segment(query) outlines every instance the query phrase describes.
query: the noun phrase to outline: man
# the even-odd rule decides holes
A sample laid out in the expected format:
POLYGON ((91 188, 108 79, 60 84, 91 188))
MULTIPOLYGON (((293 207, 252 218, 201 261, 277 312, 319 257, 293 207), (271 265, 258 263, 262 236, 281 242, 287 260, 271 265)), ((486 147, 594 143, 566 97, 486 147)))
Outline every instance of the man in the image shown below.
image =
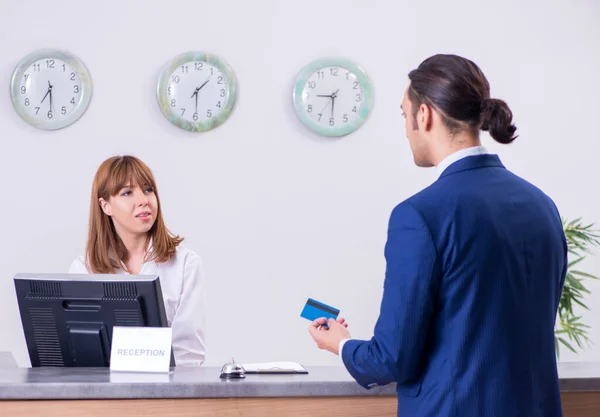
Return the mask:
POLYGON ((347 369, 360 385, 366 388, 396 382, 399 416, 416 417, 554 417, 562 415, 554 341, 554 325, 567 267, 566 242, 559 214, 552 200, 537 188, 507 170, 496 155, 489 154, 480 144, 479 130, 486 130, 499 143, 510 143, 516 138, 511 111, 505 102, 490 98, 489 84, 481 70, 471 61, 455 55, 436 55, 426 60, 409 75, 410 82, 401 105, 406 122, 406 134, 417 166, 438 168, 439 177, 432 185, 396 206, 390 217, 385 253, 386 270, 380 314, 371 340, 351 340, 343 318, 337 321, 318 319, 308 329, 319 347, 340 355, 347 369))

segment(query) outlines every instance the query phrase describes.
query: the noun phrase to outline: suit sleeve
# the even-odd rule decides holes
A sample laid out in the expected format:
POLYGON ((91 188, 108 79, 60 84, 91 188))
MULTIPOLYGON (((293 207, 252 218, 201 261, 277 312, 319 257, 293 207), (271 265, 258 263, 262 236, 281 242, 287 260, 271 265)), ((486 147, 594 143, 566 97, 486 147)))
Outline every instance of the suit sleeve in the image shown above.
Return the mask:
POLYGON ((434 305, 440 276, 436 249, 429 230, 419 212, 408 202, 403 202, 394 209, 390 218, 385 249, 386 270, 380 314, 375 326, 373 337, 367 341, 351 339, 346 342, 341 353, 342 359, 349 372, 360 385, 367 388, 377 385, 384 385, 392 382, 401 383, 408 381, 417 376, 429 329, 429 325, 434 309, 434 305))
POLYGON ((561 272, 559 278, 555 308, 557 315, 560 304, 560 300, 562 296, 563 291, 567 273, 569 261, 568 258, 569 252, 568 245, 561 216, 557 206, 554 202, 550 197, 546 196, 547 201, 548 201, 554 212, 557 223, 557 229, 560 230, 560 236, 563 249, 562 266, 561 272))

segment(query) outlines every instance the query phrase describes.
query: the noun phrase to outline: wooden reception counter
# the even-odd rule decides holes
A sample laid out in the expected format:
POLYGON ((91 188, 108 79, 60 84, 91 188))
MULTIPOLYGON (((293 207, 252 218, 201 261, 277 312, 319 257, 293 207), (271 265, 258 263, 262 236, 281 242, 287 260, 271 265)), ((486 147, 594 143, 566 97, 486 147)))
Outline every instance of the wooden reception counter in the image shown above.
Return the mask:
MULTIPOLYGON (((175 417, 232 416, 259 417, 283 416, 336 417, 366 416, 389 417, 396 416, 397 399, 394 384, 365 390, 354 381, 343 367, 307 367, 309 374, 289 375, 248 375, 244 380, 224 380, 219 378, 220 368, 204 367, 200 368, 176 368, 169 375, 112 373, 105 369, 79 368, 17 368, 0 370, 0 415, 24 417, 75 417, 166 416, 175 417)), ((559 371, 564 417, 600 417, 600 363, 560 363, 559 371)))

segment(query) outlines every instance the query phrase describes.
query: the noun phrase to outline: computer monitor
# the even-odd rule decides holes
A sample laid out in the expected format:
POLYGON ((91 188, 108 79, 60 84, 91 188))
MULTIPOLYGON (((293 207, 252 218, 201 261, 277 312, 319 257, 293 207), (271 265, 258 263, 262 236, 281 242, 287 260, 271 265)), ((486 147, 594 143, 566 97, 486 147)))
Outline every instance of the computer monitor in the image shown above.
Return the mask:
MULTIPOLYGON (((18 304, 26 342, 32 367, 109 367, 113 326, 168 327, 159 276, 153 275, 84 274, 16 274, 14 280, 18 304)), ((171 354, 171 366, 175 366, 172 352, 171 354)))

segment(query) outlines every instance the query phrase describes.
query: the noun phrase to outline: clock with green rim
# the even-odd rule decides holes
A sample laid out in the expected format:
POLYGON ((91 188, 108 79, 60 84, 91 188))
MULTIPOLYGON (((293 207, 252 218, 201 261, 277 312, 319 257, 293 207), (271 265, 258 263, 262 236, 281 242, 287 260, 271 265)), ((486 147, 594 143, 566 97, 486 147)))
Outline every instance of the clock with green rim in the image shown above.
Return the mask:
POLYGON ((159 79, 157 87, 157 96, 160 109, 165 118, 182 129, 193 132, 203 132, 211 130, 225 122, 230 115, 235 105, 237 85, 235 74, 231 68, 223 59, 216 55, 200 51, 190 51, 181 54, 172 59, 164 69, 159 79))
POLYGON ((371 81, 363 69, 346 58, 321 58, 310 63, 300 71, 295 82, 293 93, 293 100, 297 116, 308 128, 323 136, 343 136, 353 132, 363 125, 372 110, 373 102, 373 90, 371 81))

